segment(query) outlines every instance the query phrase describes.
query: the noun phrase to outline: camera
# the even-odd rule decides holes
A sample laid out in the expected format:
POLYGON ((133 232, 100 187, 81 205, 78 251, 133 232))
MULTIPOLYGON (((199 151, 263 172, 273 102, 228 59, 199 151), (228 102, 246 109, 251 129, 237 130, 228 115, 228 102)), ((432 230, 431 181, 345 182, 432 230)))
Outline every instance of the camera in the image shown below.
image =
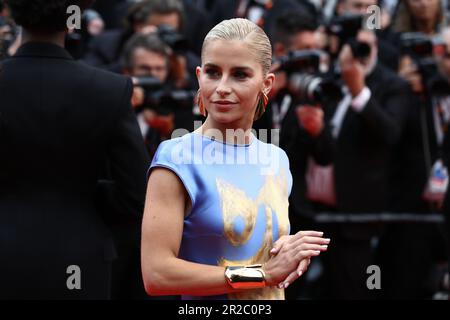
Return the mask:
POLYGON ((288 84, 287 89, 291 95, 298 99, 303 103, 312 104, 320 104, 329 99, 338 99, 341 94, 341 87, 335 75, 329 75, 325 74, 320 71, 320 60, 322 52, 318 50, 303 50, 299 51, 291 51, 288 55, 275 60, 275 63, 279 63, 278 71, 285 71, 288 77, 288 84))
POLYGON ((400 38, 401 42, 401 53, 406 54, 412 57, 417 59, 432 58, 436 55, 443 55, 446 50, 446 45, 441 39, 437 38, 431 38, 424 34, 419 32, 413 32, 409 33, 403 33, 400 38))
POLYGON ((162 24, 158 27, 157 32, 158 37, 167 45, 177 54, 185 54, 189 49, 189 44, 186 38, 182 35, 174 30, 171 26, 162 24))
POLYGON ((355 58, 364 59, 370 56, 371 50, 370 46, 366 43, 356 40, 358 32, 362 29, 363 24, 364 20, 364 16, 360 15, 345 15, 333 18, 326 26, 326 32, 328 35, 335 36, 339 39, 339 47, 335 55, 337 56, 340 51, 345 44, 349 45, 355 58))
POLYGON ((418 67, 418 70, 422 78, 422 82, 427 94, 431 96, 445 96, 450 95, 450 86, 447 80, 440 76, 436 58, 438 56, 443 56, 446 51, 446 44, 440 39, 436 37, 432 38, 420 32, 403 33, 400 38, 401 48, 401 54, 410 56, 418 67))
POLYGON ((153 110, 160 115, 167 115, 175 112, 180 109, 189 108, 193 109, 194 101, 196 95, 196 91, 184 90, 175 90, 169 85, 161 82, 153 77, 150 76, 146 77, 134 77, 134 86, 141 87, 144 91, 144 103, 136 109, 138 113, 144 109, 149 109, 153 110))

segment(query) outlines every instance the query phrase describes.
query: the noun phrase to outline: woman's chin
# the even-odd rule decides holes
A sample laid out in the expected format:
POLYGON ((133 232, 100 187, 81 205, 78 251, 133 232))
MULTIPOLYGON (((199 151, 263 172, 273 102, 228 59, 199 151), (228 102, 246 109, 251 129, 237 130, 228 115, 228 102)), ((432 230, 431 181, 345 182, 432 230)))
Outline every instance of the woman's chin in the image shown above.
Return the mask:
POLYGON ((231 123, 237 120, 236 117, 231 114, 221 113, 214 113, 216 114, 211 114, 212 119, 216 122, 218 123, 225 124, 231 123))

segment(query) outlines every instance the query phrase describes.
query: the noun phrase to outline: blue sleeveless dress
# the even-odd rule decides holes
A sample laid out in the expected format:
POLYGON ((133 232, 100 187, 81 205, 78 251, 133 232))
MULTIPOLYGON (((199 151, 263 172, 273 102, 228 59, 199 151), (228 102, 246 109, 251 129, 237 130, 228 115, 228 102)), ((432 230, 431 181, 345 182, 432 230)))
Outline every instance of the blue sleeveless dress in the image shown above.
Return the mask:
MULTIPOLYGON (((232 265, 245 265, 263 263, 269 259, 269 252, 274 242, 283 235, 288 235, 290 231, 288 212, 288 199, 292 186, 292 178, 289 168, 289 161, 284 151, 276 146, 262 142, 252 135, 250 144, 242 145, 229 144, 195 133, 190 133, 181 137, 161 142, 149 168, 162 167, 171 170, 180 178, 190 197, 192 208, 185 218, 179 257, 189 261, 204 264, 223 266, 232 265)), ((184 299, 284 299, 284 289, 268 288, 247 290, 237 294, 199 297, 183 296, 184 299)))

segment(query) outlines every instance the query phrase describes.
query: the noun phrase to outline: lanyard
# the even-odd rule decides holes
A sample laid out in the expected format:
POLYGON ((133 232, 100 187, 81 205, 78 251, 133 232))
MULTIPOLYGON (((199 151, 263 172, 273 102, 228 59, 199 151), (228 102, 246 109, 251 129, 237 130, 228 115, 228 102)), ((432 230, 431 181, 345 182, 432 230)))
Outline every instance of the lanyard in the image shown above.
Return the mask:
POLYGON ((334 114, 332 119, 331 120, 332 130, 332 134, 334 138, 337 138, 340 132, 344 119, 352 100, 352 96, 351 95, 345 87, 344 89, 344 97, 339 103, 334 114))
POLYGON ((281 124, 286 115, 288 111, 292 101, 292 97, 289 95, 285 95, 282 101, 280 106, 275 101, 272 105, 272 117, 273 115, 272 125, 274 129, 281 129, 281 124))
POLYGON ((450 97, 446 97, 439 99, 435 98, 432 103, 433 109, 433 117, 436 139, 438 146, 442 146, 444 140, 444 136, 448 128, 450 120, 450 97))

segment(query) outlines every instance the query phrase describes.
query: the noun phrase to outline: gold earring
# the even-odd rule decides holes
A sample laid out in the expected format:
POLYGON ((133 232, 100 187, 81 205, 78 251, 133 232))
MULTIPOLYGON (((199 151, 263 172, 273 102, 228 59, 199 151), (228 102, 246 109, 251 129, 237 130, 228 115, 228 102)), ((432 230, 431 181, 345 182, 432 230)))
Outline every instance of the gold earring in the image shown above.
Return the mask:
POLYGON ((200 114, 204 116, 205 117, 207 116, 205 107, 204 106, 203 102, 201 98, 201 89, 198 89, 196 98, 196 102, 199 108, 200 114))
POLYGON ((267 95, 264 91, 261 91, 261 92, 258 99, 257 106, 255 113, 254 121, 255 120, 257 120, 261 118, 261 117, 264 113, 266 109, 268 102, 269 99, 267 95))

